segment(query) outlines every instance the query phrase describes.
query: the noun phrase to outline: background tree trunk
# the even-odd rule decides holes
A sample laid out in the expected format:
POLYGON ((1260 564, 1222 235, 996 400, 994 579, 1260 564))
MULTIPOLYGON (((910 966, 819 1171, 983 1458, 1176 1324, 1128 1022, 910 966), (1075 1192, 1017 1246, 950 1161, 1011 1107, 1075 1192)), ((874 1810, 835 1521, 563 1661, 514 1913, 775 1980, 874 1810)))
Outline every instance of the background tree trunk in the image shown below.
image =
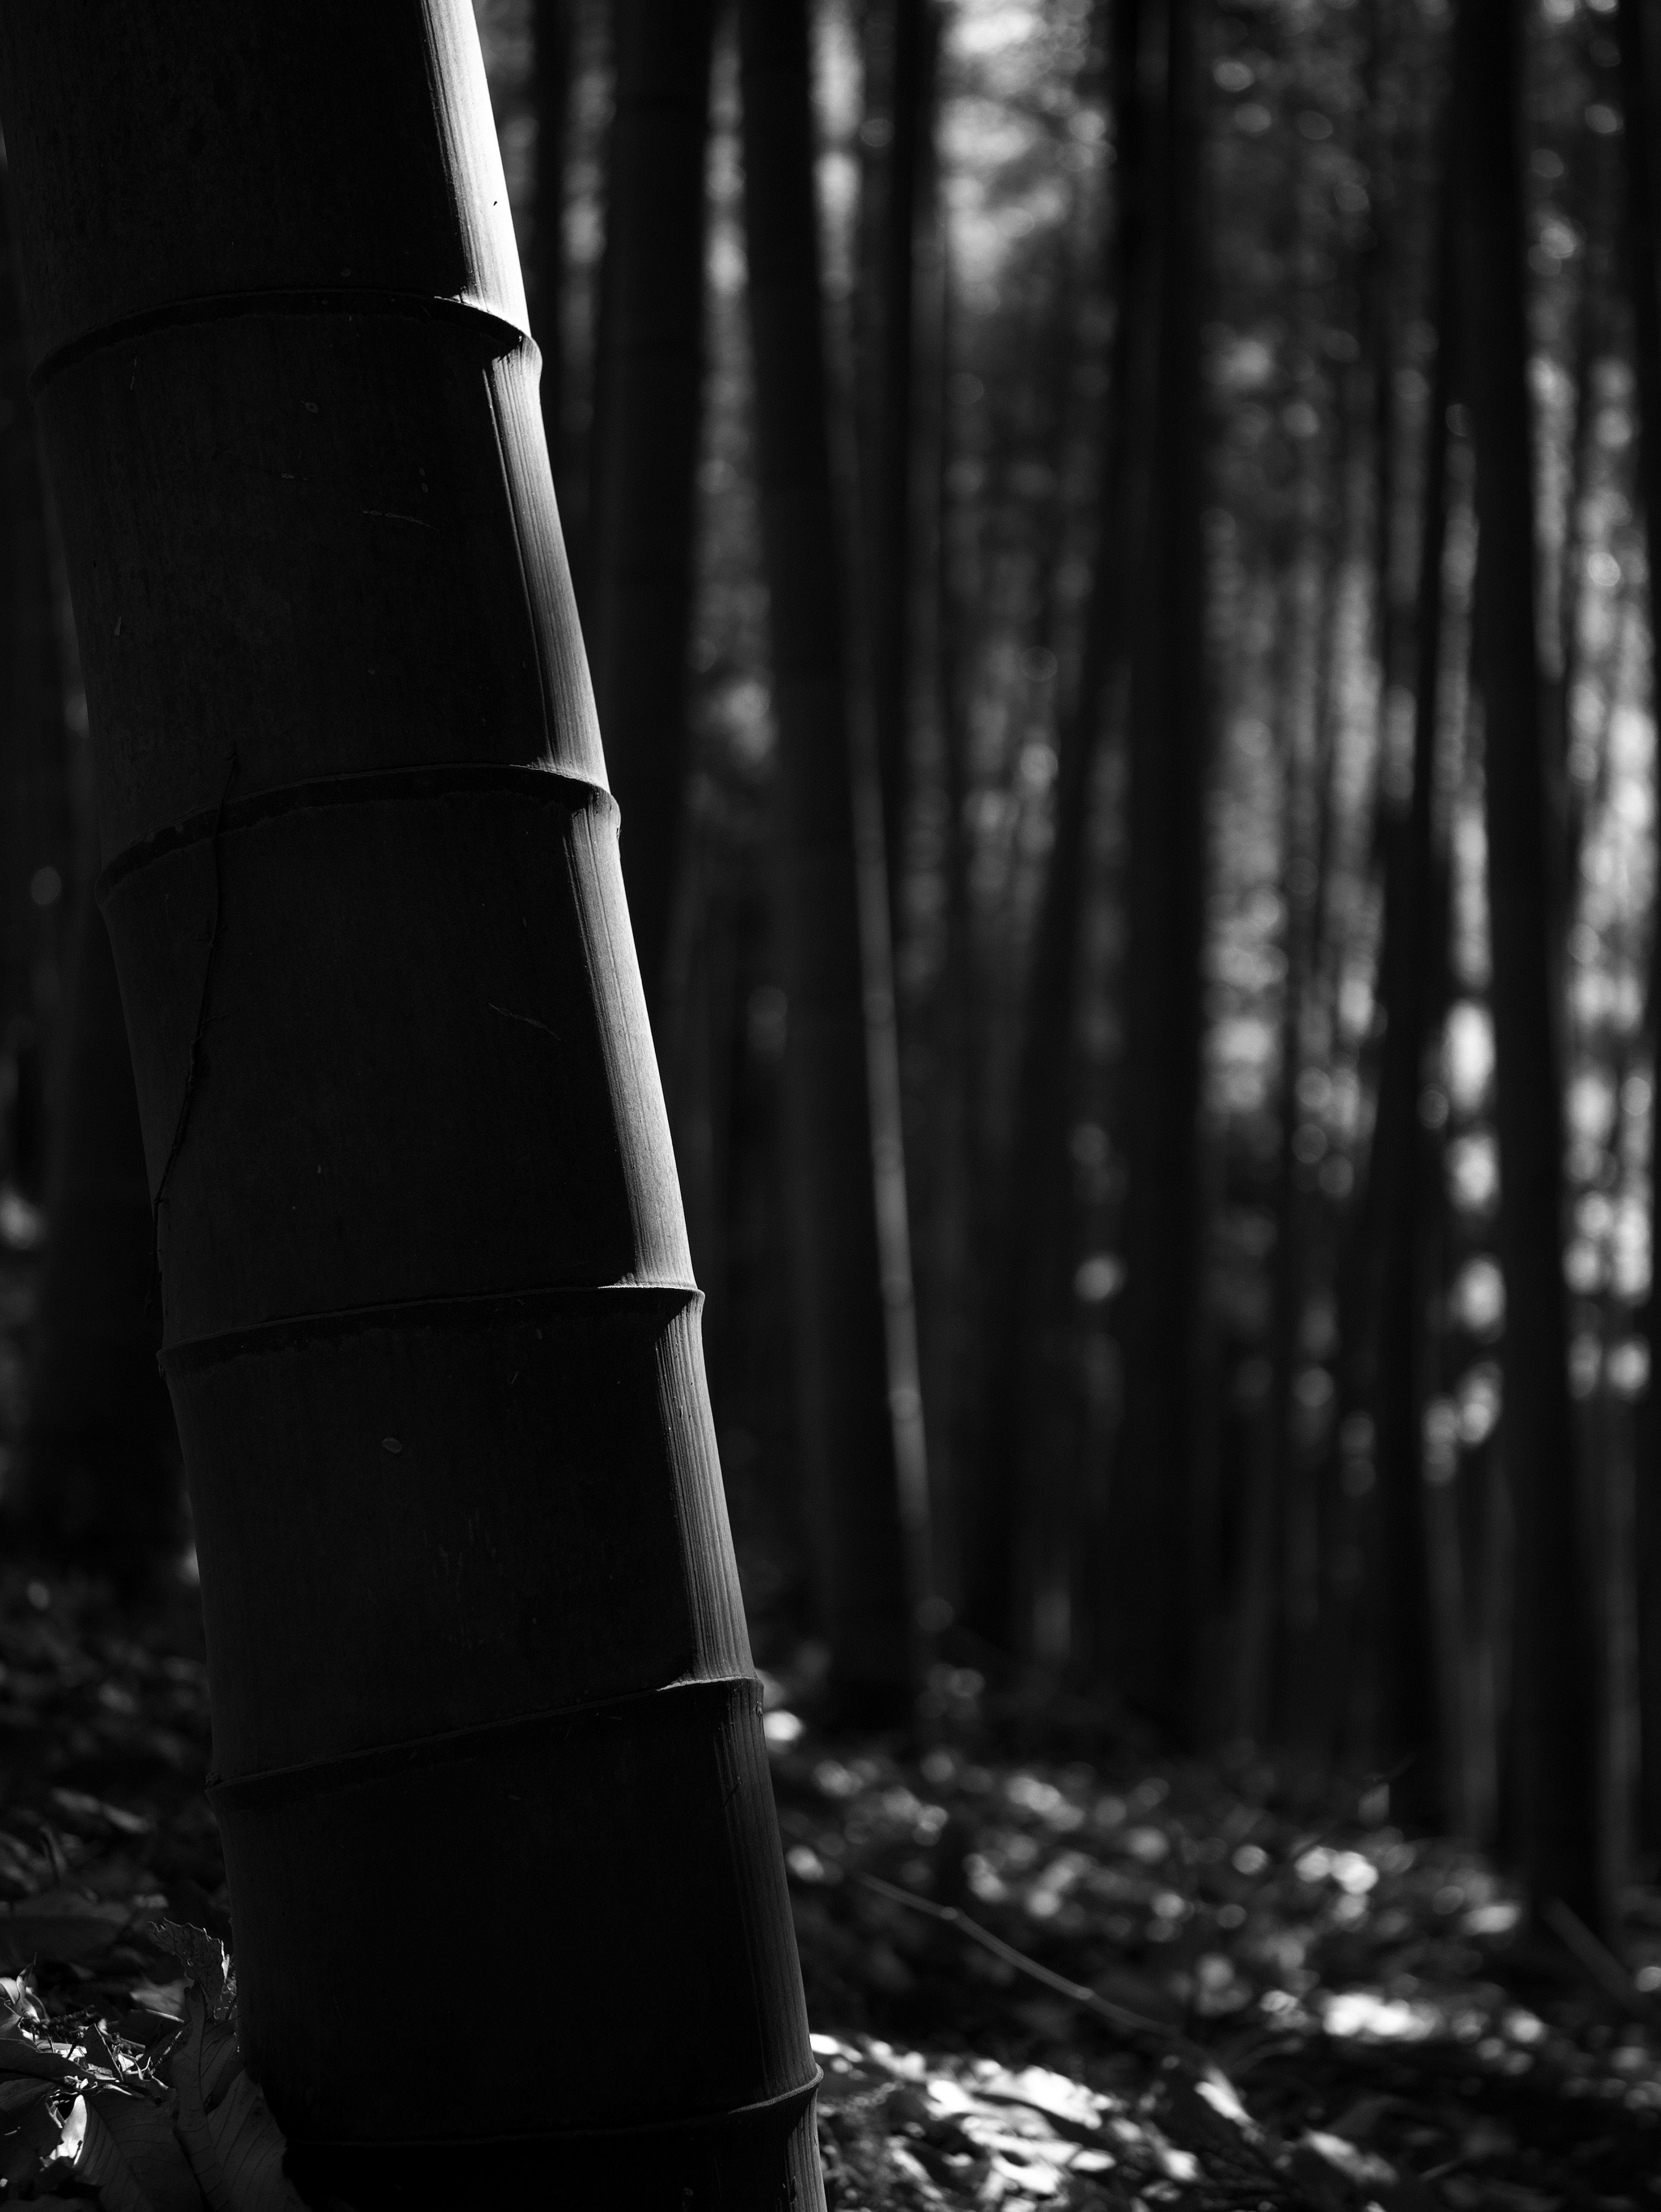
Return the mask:
POLYGON ((801 1447, 819 1556, 821 1601, 837 1695, 844 1711, 892 1718, 904 1712, 914 1667, 912 1621, 892 1429, 873 1173, 871 1110, 854 816, 851 717, 837 514, 832 487, 819 253, 815 202, 807 12, 803 0, 739 0, 745 191, 764 548, 769 591, 774 702, 780 732, 778 888, 789 1009, 785 1075, 801 1447))
MULTIPOLYGON (((1654 25, 1641 0, 1619 0, 1617 16, 1625 125, 1622 140, 1626 192, 1626 228, 1637 387, 1639 486, 1649 578, 1652 712, 1661 703, 1661 231, 1652 136, 1656 119, 1654 25)), ((1658 1295, 1653 1263, 1646 1311, 1650 1361, 1648 1389, 1640 1413, 1637 1474, 1639 1704, 1639 1833, 1652 1852, 1661 1847, 1661 1295, 1658 1295)), ((1646 1024, 1652 1048, 1661 1018, 1661 933, 1652 928, 1646 1024)), ((1652 1176, 1652 1254, 1661 1251, 1661 1177, 1652 1176)))
POLYGON ((72 793, 62 653, 7 191, 0 195, 0 491, 4 567, 0 575, 4 753, 10 772, 3 812, 8 830, 4 1014, 31 1035, 23 1082, 52 1091, 55 1109, 46 1155, 10 1163, 33 1188, 43 1173, 47 1237, 31 1335, 27 1423, 6 1517, 26 1543, 136 1583, 172 1566, 183 1542, 182 1484, 173 1413, 155 1361, 159 1334, 151 1295, 154 1238, 131 1059, 106 933, 91 897, 97 854, 90 813, 82 807, 84 857, 73 902, 68 894, 72 793), (58 1006, 58 938, 64 913, 73 911, 64 1003, 58 1006))
POLYGON ((49 1030, 59 986, 58 955, 74 845, 63 676, 34 416, 27 389, 27 362, 15 267, 9 198, 0 179, 0 1054, 6 1140, 0 1149, 0 1173, 36 1199, 46 1165, 44 1071, 50 1057, 49 1030))
POLYGON ((688 678, 703 358, 705 185, 714 0, 614 0, 617 102, 611 127, 591 500, 589 587, 585 604, 596 697, 608 744, 612 783, 622 811, 624 882, 649 1009, 658 1014, 681 837, 687 745, 688 678))
POLYGON ((866 527, 873 707, 880 781, 891 907, 899 919, 911 782, 912 698, 918 555, 916 522, 916 245, 928 159, 939 27, 934 0, 881 0, 868 11, 866 29, 867 134, 877 133, 877 144, 864 162, 864 190, 874 192, 875 298, 868 303, 875 337, 867 367, 869 422, 866 527))
POLYGON ((535 0, 533 21, 534 99, 537 131, 534 211, 534 253, 531 299, 532 331, 542 357, 541 403, 555 487, 568 548, 575 536, 575 487, 570 465, 567 425, 566 258, 565 224, 575 46, 573 16, 580 0, 535 0))
POLYGON ((1563 1261, 1563 1115, 1559 1035, 1552 994, 1555 907, 1547 841, 1543 709, 1537 647, 1533 444, 1530 410, 1518 112, 1520 26, 1509 0, 1462 0, 1457 20, 1457 130, 1465 309, 1482 577, 1475 644, 1482 703, 1501 1209, 1499 1242, 1506 1285, 1503 1448, 1516 1524, 1515 1703, 1518 1838, 1525 1875, 1536 1909, 1560 1899, 1592 1928, 1606 1926, 1609 1905, 1599 1841, 1598 1711, 1583 1521, 1569 1395, 1563 1261))
POLYGON ((975 1536, 966 1610, 969 1626, 995 1647, 1014 1650, 1023 1430, 1034 1415, 1035 1339, 1054 1307, 1059 1269, 1058 1241, 1069 1178, 1066 1145, 1092 784, 1123 670, 1126 636, 1125 605, 1147 487, 1135 457, 1150 422, 1155 349, 1148 339, 1153 299, 1148 283, 1147 123, 1141 89, 1144 0, 1123 0, 1111 10, 1116 207, 1107 259, 1116 309, 1110 377, 1101 422, 1096 534, 1077 693, 1058 732, 1054 840, 1044 878, 1023 1013, 1014 1115, 986 1322, 975 1536))
POLYGON ((1110 1492, 1108 1562, 1116 1674, 1129 1699, 1182 1741, 1194 1729, 1196 1434, 1201 1180, 1198 1129, 1204 880, 1205 638, 1202 507, 1205 444, 1200 392, 1202 92, 1196 40, 1196 0, 1165 0, 1165 136, 1159 198, 1159 367, 1144 554, 1135 606, 1129 716, 1126 1285, 1123 1307, 1126 1402, 1110 1492))
POLYGON ((1399 1773, 1390 1803, 1415 1825, 1432 1824, 1443 1810, 1443 1735, 1438 1692, 1424 1490, 1421 1422, 1428 1389, 1431 1224, 1441 1198, 1434 1180, 1439 1148, 1418 1114, 1427 1050, 1445 997, 1445 898, 1436 851, 1436 789, 1445 561, 1448 514, 1448 410, 1452 403, 1453 179, 1445 175, 1436 338, 1427 424, 1416 617, 1412 786, 1406 809, 1389 813, 1383 826, 1384 909, 1378 988, 1384 1034, 1365 1201, 1377 1283, 1366 1312, 1360 1362, 1372 1418, 1379 1534, 1379 1765, 1399 1773))
POLYGON ((161 23, 69 0, 0 19, 0 106, 16 192, 46 448, 61 509, 99 766, 106 911, 127 1012, 161 1257, 164 1357, 192 1488, 214 1697, 215 1805, 232 1887, 244 2051, 307 2172, 361 2203, 560 2185, 619 2205, 819 2203, 808 2047, 751 1666, 715 1462, 679 1205, 618 866, 615 828, 551 490, 525 307, 472 19, 462 0, 230 10, 183 1, 161 23), (514 2036, 458 2044, 437 2100, 399 2038, 365 2037, 362 2021, 428 2015, 436 1905, 482 2016, 517 2018, 514 2036), (560 2003, 525 2014, 526 1988, 558 1988, 560 2003))
POLYGON ((47 1238, 36 1317, 17 1519, 26 1536, 65 1559, 110 1571, 120 1583, 138 1583, 172 1566, 184 1541, 182 1475, 172 1407, 156 1364, 160 1321, 153 1295, 154 1231, 131 1054, 107 932, 87 884, 76 920, 61 1044, 58 1113, 46 1192, 47 1238))

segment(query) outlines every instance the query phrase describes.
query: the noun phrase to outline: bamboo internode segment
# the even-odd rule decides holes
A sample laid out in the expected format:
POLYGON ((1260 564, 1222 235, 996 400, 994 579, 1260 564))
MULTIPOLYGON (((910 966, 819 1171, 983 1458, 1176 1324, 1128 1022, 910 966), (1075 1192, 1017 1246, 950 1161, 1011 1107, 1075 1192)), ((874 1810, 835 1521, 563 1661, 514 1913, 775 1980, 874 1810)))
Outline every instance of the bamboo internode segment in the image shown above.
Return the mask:
MULTIPOLYGON (((253 1900, 239 1916, 239 1957, 259 1972, 241 2002, 244 2037, 267 2058, 265 2086, 307 2140, 453 2139, 456 2091, 494 2131, 508 2132, 532 2114, 540 2130, 626 2130, 788 2098, 812 2077, 768 2049, 768 2011, 793 1994, 779 1985, 764 1917, 752 1910, 754 1860, 770 1846, 754 1684, 697 1683, 602 1705, 226 1785, 215 1795, 237 1894, 253 1900), (546 2027, 456 2051, 443 2098, 411 2106, 408 2051, 396 2036, 367 2036, 354 1996, 367 1959, 377 1961, 376 2017, 418 2020, 430 2002, 435 1963, 430 1942, 414 1939, 405 1881, 388 1879, 387 1838, 399 1837, 429 1876, 443 1865, 466 1869, 465 1894, 490 1899, 513 1913, 512 1944, 464 1945, 469 2008, 484 2018, 516 2018, 528 1992, 557 1991, 546 2027), (325 1981, 302 1984, 281 1965, 295 1929, 305 1929, 325 1981), (674 1846, 639 1817, 647 1796, 675 1807, 674 1846), (548 1894, 587 1901, 583 1910, 537 1913, 529 1901, 548 1894), (656 2053, 656 2074, 622 2058, 656 2053), (650 2081, 655 2109, 642 2110, 642 2080, 650 2081)), ((434 1888, 434 1908, 453 1941, 457 1908, 434 1888)))
POLYGON ((496 318, 413 297, 332 290, 184 303, 178 316, 122 325, 94 351, 82 345, 47 358, 35 384, 70 555, 93 728, 101 732, 100 805, 106 860, 217 807, 234 753, 234 799, 341 774, 455 763, 541 763, 603 787, 606 781, 562 544, 552 512, 531 341, 496 318))
POLYGON ((158 1229, 170 1346, 303 1313, 559 1285, 692 1285, 672 1163, 634 1108, 653 1066, 617 866, 616 809, 605 793, 539 770, 467 767, 346 777, 267 793, 132 847, 105 872, 102 890, 125 988, 165 1014, 135 1042, 135 1058, 153 1188, 160 1188, 185 1085, 216 914, 219 935, 208 989, 208 1053, 219 1071, 192 1094, 190 1127, 168 1174, 158 1229), (514 1150, 511 1196, 501 1191, 504 1131, 514 1150))
POLYGON ((3 34, 9 163, 36 361, 128 319, 202 301, 318 287, 471 303, 526 330, 524 293, 476 33, 467 11, 440 0, 368 0, 348 9, 319 0, 246 10, 233 28, 204 0, 142 0, 113 13, 86 0, 9 9, 3 34))
POLYGON ((553 501, 518 268, 472 16, 464 0, 286 0, 283 7, 38 0, 0 18, 0 93, 26 268, 39 409, 61 513, 98 761, 108 920, 132 1042, 161 1269, 164 1352, 195 1502, 214 1692, 217 1804, 231 1872, 246 2053, 299 2148, 391 2201, 447 2172, 573 2174, 592 2156, 612 2203, 753 2207, 818 2201, 809 2052, 753 1680, 714 1446, 681 1208, 618 866, 617 833, 553 501), (441 2100, 384 2021, 430 2018, 438 1978, 454 1974, 474 2014, 514 2029, 454 2041, 441 2100))

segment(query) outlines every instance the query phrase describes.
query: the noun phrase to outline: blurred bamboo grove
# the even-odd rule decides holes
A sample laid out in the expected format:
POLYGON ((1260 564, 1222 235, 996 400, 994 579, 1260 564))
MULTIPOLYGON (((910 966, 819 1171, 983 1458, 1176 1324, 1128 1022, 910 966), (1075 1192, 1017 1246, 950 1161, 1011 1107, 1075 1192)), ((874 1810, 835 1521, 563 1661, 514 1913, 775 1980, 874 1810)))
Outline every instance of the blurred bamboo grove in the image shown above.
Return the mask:
MULTIPOLYGON (((1401 1820, 1468 1833, 1523 1869, 1541 1911, 1598 1936, 1619 1885, 1661 1854, 1661 1437, 1652 1414, 1656 811, 1651 580, 1661 568, 1661 342, 1654 155, 1661 23, 1634 0, 475 0, 543 365, 545 419, 624 820, 624 856, 700 1281, 727 1493, 760 1651, 811 1635, 848 1718, 938 1711, 965 1670, 1076 1684, 1184 1747, 1250 1746, 1357 1778, 1401 1820)), ((52 1058, 84 711, 49 706, 19 642, 5 672, 7 1238, 35 1235, 52 1058)), ((16 429, 27 406, 0 323, 8 631, 37 638, 52 586, 16 429)))

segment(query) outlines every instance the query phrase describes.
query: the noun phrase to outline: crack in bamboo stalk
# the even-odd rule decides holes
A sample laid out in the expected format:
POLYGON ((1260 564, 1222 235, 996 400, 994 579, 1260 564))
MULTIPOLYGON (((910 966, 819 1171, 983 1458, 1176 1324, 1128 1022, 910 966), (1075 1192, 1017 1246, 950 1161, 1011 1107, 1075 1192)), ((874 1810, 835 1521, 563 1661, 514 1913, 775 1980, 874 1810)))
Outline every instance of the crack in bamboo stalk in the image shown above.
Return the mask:
POLYGON ((184 1144, 198 1082, 201 1050, 208 1024, 212 981, 222 933, 222 855, 220 842, 225 810, 238 765, 237 748, 233 744, 216 815, 212 842, 214 872, 214 909, 195 1026, 188 1055, 185 1085, 172 1140, 158 1182, 153 1206, 152 1291, 159 1293, 165 1324, 165 1293, 160 1249, 161 1212, 171 1174, 184 1144))

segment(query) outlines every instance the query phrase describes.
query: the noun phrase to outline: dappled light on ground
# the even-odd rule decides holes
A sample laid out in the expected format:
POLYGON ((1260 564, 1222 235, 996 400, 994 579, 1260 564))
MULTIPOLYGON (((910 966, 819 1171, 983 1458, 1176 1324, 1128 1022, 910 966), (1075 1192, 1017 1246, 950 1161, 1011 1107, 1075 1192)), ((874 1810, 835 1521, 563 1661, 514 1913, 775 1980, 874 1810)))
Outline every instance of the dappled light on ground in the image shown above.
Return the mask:
POLYGON ((1648 1991, 1661 1984, 1661 1911, 1647 1892, 1628 1893, 1629 1976, 1607 1960, 1599 1975, 1528 1932, 1513 1888, 1468 1845, 1402 1835, 1376 1781, 1326 1802, 1300 1802, 1291 1778, 1264 1762, 1168 1763, 1116 1743, 1102 1725, 1088 1757, 1079 1713, 1046 1756, 1041 1708, 990 1726, 964 1708, 927 1749, 837 1741, 778 1723, 791 1693, 780 1684, 770 1735, 811 2013, 826 2043, 828 2166, 843 2205, 1031 2203, 1548 2208, 1635 2206, 1661 2201, 1661 2018, 1650 2019, 1648 1991))
MULTIPOLYGON (((928 1742, 822 1734, 793 1679, 768 1680, 768 1735, 823 2089, 821 2132, 832 2212, 958 2208, 1309 2207, 1617 2212, 1661 2200, 1661 1905, 1648 1891, 1627 1893, 1627 1966, 1587 1965, 1527 1932, 1512 1887, 1467 1846, 1402 1835, 1376 1781, 1321 1801, 1265 1761, 1225 1765, 1155 1759, 1076 1703, 989 1702, 963 1670, 945 1681, 928 1742)), ((0 1583, 0 2176, 5 2200, 265 2207, 254 2185, 285 2188, 275 2128, 236 2057, 228 1895, 204 1785, 209 1754, 206 1684, 192 1593, 141 1614, 119 1610, 99 1585, 15 1573, 0 1583), (227 2156, 247 2161, 243 2180, 225 2180, 227 2156)))

